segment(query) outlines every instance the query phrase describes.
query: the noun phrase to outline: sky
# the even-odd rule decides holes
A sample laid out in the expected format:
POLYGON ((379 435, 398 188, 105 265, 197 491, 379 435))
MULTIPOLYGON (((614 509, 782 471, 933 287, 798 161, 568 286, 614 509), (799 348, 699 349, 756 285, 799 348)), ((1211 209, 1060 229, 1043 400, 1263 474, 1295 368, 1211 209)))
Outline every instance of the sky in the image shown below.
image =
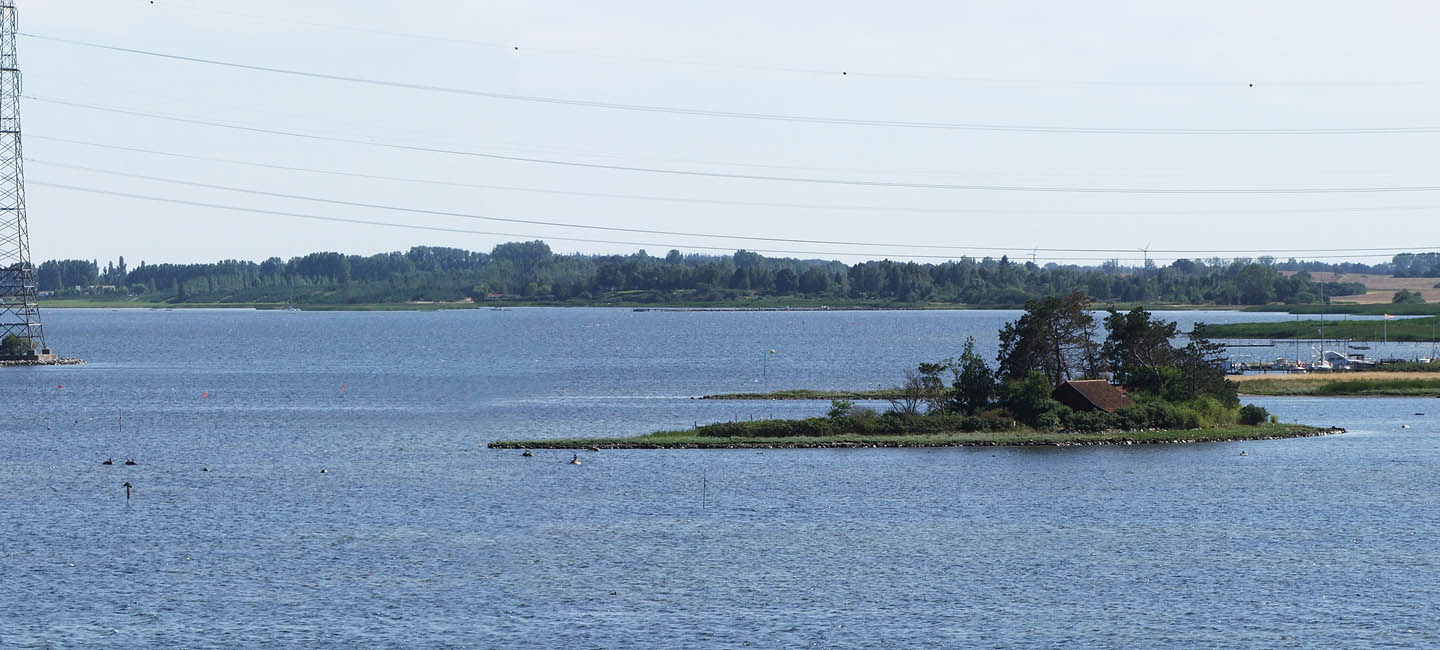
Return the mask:
POLYGON ((1440 5, 1423 1, 993 2, 534 0, 377 2, 373 1, 19 0, 24 98, 22 105, 32 257, 168 262, 287 257, 320 251, 368 254, 428 245, 487 251, 499 242, 544 239, 560 253, 728 253, 740 248, 800 258, 938 260, 999 255, 1064 263, 1251 256, 1380 262, 1395 252, 1439 247, 1440 41, 1432 37, 1440 5))

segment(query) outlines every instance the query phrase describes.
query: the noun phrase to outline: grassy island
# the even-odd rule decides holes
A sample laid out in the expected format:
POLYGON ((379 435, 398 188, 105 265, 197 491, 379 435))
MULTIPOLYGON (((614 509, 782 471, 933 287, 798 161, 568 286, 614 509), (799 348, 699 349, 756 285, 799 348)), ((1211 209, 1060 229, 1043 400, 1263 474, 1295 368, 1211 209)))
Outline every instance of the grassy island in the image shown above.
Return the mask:
POLYGON ((1197 326, 1196 331, 1209 339, 1320 339, 1322 331, 1325 338, 1376 341, 1380 340, 1418 342, 1432 341, 1440 329, 1440 317, 1423 317, 1392 320, 1311 320, 1256 323, 1239 323, 1197 326))
POLYGON ((1440 397, 1440 372, 1390 372, 1376 371, 1369 372, 1243 375, 1230 378, 1237 384, 1239 392, 1246 395, 1283 396, 1316 396, 1345 397, 1384 396, 1409 397, 1440 397))
POLYGON ((961 432, 918 434, 838 434, 814 436, 783 436, 777 437, 708 435, 704 427, 686 431, 672 431, 627 438, 566 439, 497 441, 488 446, 494 449, 688 449, 870 448, 875 447, 898 448, 980 446, 1070 446, 1164 444, 1276 439, 1319 436, 1343 433, 1342 429, 1327 429, 1295 424, 1262 424, 1253 426, 1241 425, 1189 430, 1161 430, 1088 433, 1070 433, 1027 429, 987 432, 961 432))

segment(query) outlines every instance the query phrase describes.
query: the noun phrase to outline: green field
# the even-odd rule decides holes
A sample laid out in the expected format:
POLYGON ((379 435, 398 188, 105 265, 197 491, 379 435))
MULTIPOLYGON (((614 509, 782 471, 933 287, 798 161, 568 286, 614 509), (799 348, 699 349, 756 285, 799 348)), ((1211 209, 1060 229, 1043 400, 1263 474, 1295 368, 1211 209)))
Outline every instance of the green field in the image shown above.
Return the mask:
POLYGON ((1416 342, 1431 341, 1440 330, 1440 317, 1386 320, 1312 320, 1259 323, 1238 323, 1219 325, 1207 325, 1199 332, 1210 339, 1314 339, 1321 338, 1372 341, 1409 341, 1416 342))
POLYGON ((1070 446, 1192 443, 1306 437, 1344 433, 1339 429, 1326 429, 1294 424, 1263 424, 1255 426, 1239 425, 1207 429, 1076 434, 1028 430, 920 435, 850 435, 771 437, 717 437, 696 435, 693 431, 664 432, 629 438, 592 438, 498 441, 488 444, 493 449, 690 449, 922 447, 991 446, 1070 446))
POLYGON ((1309 315, 1340 314, 1369 315, 1440 315, 1440 303, 1404 304, 1345 304, 1334 303, 1327 305, 1285 305, 1277 304, 1245 307, 1242 311, 1253 312, 1278 312, 1309 315))

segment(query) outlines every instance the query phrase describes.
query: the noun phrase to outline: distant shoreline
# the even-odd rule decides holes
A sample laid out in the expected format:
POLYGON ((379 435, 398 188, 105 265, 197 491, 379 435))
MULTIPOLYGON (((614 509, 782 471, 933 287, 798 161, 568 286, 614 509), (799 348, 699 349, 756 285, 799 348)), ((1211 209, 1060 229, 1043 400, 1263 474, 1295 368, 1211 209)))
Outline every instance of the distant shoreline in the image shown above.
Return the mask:
MULTIPOLYGON (((178 303, 129 299, 47 298, 40 301, 41 309, 91 308, 96 309, 230 309, 328 311, 422 311, 445 310, 488 310, 527 307, 598 308, 627 309, 636 311, 657 313, 763 311, 770 312, 881 311, 999 311, 1024 309, 1022 304, 977 305, 952 303, 837 302, 830 304, 809 300, 790 303, 779 298, 748 302, 692 303, 647 303, 633 302, 587 303, 537 301, 378 303, 308 303, 302 304, 235 302, 178 303)), ((1244 306, 1206 305, 1145 305, 1126 303, 1115 303, 1116 309, 1129 309, 1136 306, 1143 306, 1154 311, 1241 311, 1244 306)))

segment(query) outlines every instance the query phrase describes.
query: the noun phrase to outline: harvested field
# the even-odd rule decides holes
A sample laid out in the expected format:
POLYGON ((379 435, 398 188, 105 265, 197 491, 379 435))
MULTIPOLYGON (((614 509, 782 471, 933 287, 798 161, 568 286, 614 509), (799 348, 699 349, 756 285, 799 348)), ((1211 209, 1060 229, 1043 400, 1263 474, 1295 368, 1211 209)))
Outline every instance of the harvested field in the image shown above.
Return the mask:
MULTIPOLYGON (((1436 288, 1436 284, 1440 282, 1440 278, 1397 278, 1392 276, 1368 274, 1352 274, 1324 272, 1311 273, 1313 280, 1317 282, 1357 282, 1365 285, 1369 292, 1363 295, 1337 297, 1331 302, 1338 303, 1377 304, 1390 304, 1396 292, 1403 289, 1420 292, 1427 302, 1440 302, 1440 288, 1436 288)), ((1293 272, 1286 272, 1285 275, 1293 275, 1293 272)))

